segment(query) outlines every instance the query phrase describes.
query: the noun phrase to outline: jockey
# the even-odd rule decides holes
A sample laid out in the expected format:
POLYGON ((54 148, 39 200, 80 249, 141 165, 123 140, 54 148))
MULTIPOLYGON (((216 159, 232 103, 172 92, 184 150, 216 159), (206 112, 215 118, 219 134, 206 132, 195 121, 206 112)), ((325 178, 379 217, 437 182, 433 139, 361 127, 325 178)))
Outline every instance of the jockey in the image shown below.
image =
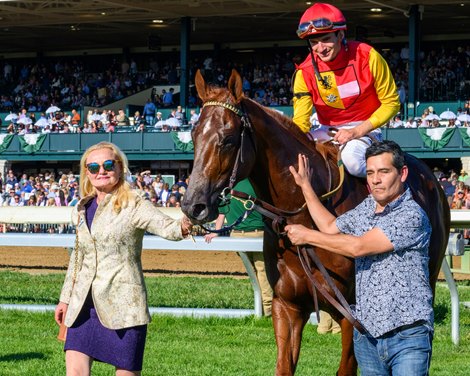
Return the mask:
POLYGON ((365 162, 365 150, 372 142, 371 137, 381 141, 381 132, 379 128, 400 111, 400 104, 397 89, 391 71, 382 56, 372 47, 362 42, 347 42, 345 35, 346 28, 346 19, 340 10, 330 4, 316 3, 306 10, 301 18, 297 32, 300 38, 306 40, 310 53, 302 64, 297 66, 293 81, 293 122, 306 133, 310 131, 310 118, 314 106, 317 113, 320 126, 311 132, 312 137, 319 141, 335 140, 342 146, 342 159, 347 170, 354 176, 365 177, 366 173, 365 162))

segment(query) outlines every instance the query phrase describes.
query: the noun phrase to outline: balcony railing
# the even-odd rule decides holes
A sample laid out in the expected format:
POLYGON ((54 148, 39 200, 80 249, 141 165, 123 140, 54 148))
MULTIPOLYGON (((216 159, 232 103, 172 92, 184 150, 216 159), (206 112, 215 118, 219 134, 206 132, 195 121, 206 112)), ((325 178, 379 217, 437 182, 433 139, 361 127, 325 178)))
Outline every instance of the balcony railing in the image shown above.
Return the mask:
MULTIPOLYGON (((184 152, 178 149, 173 140, 170 133, 158 132, 128 132, 122 133, 69 134, 47 134, 46 139, 40 149, 33 153, 27 153, 23 149, 18 136, 14 136, 8 148, 0 153, 0 159, 15 160, 79 160, 83 152, 90 146, 102 141, 108 141, 116 144, 124 151, 130 160, 193 160, 193 152, 184 152)), ((396 141, 406 151, 420 158, 459 158, 463 156, 470 156, 470 148, 463 139, 460 132, 456 129, 446 146, 436 151, 426 145, 417 129, 392 129, 382 128, 384 138, 396 141)))

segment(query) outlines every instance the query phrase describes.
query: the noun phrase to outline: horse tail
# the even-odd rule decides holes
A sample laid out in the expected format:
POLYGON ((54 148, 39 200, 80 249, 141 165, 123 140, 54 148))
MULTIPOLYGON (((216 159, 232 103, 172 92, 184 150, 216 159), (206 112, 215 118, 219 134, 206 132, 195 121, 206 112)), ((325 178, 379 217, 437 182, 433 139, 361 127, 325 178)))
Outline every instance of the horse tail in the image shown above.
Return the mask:
POLYGON ((432 229, 431 238, 429 248, 429 274, 431 286, 434 292, 435 286, 444 256, 448 241, 450 226, 450 209, 444 193, 439 183, 430 169, 426 164, 415 157, 407 154, 406 161, 409 169, 409 173, 407 181, 415 200, 423 209, 428 214, 432 229))

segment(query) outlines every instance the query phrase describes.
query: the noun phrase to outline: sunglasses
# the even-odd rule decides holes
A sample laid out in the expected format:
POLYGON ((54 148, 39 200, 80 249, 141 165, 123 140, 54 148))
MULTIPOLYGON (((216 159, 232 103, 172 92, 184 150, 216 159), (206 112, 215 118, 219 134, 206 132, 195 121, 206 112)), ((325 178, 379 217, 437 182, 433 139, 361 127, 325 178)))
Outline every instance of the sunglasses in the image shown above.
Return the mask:
POLYGON ((311 32, 312 30, 319 31, 331 29, 333 30, 335 26, 342 26, 344 23, 335 23, 330 20, 326 18, 321 18, 313 20, 307 22, 301 23, 297 31, 297 35, 301 38, 303 38, 311 32))
POLYGON ((108 172, 113 171, 114 171, 117 160, 107 160, 102 163, 104 164, 100 164, 96 162, 92 162, 86 165, 86 167, 91 174, 97 174, 100 170, 101 167, 103 167, 103 170, 108 172))

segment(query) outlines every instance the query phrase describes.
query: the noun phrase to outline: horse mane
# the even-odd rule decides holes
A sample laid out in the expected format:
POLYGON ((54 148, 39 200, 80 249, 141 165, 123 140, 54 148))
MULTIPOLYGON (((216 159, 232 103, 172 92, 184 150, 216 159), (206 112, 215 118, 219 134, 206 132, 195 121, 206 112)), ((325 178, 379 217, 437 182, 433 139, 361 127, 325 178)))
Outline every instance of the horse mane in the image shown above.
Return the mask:
POLYGON ((244 106, 244 105, 253 106, 273 119, 275 124, 285 130, 304 146, 309 150, 316 150, 326 160, 336 161, 338 151, 336 146, 329 142, 325 143, 319 143, 309 139, 306 135, 294 122, 291 118, 271 108, 263 106, 254 100, 243 95, 237 99, 225 88, 220 87, 214 84, 208 84, 206 88, 207 97, 211 98, 210 100, 226 101, 232 104, 244 106))
POLYGON ((211 100, 222 100, 220 101, 228 100, 232 104, 236 104, 237 102, 235 98, 229 93, 227 89, 216 85, 212 83, 208 83, 206 87, 206 94, 210 99, 211 100), (224 100, 219 98, 224 97, 224 100))
POLYGON ((251 103, 270 116, 275 120, 275 123, 285 129, 308 149, 311 150, 315 149, 322 155, 325 160, 330 160, 336 161, 338 151, 336 146, 331 143, 332 142, 322 143, 316 142, 308 138, 304 132, 297 126, 291 118, 271 108, 265 107, 253 100, 245 97, 242 99, 251 103))
POLYGON ((304 144, 307 148, 311 149, 314 142, 311 140, 309 140, 305 133, 301 131, 299 127, 294 123, 292 119, 285 115, 271 108, 263 106, 257 102, 250 98, 243 97, 240 103, 247 102, 251 104, 269 116, 274 120, 277 125, 286 130, 300 142, 304 144))
POLYGON ((327 143, 315 143, 315 147, 318 152, 322 155, 325 160, 330 160, 334 162, 335 165, 337 163, 338 153, 338 148, 334 144, 330 142, 325 142, 327 143))

